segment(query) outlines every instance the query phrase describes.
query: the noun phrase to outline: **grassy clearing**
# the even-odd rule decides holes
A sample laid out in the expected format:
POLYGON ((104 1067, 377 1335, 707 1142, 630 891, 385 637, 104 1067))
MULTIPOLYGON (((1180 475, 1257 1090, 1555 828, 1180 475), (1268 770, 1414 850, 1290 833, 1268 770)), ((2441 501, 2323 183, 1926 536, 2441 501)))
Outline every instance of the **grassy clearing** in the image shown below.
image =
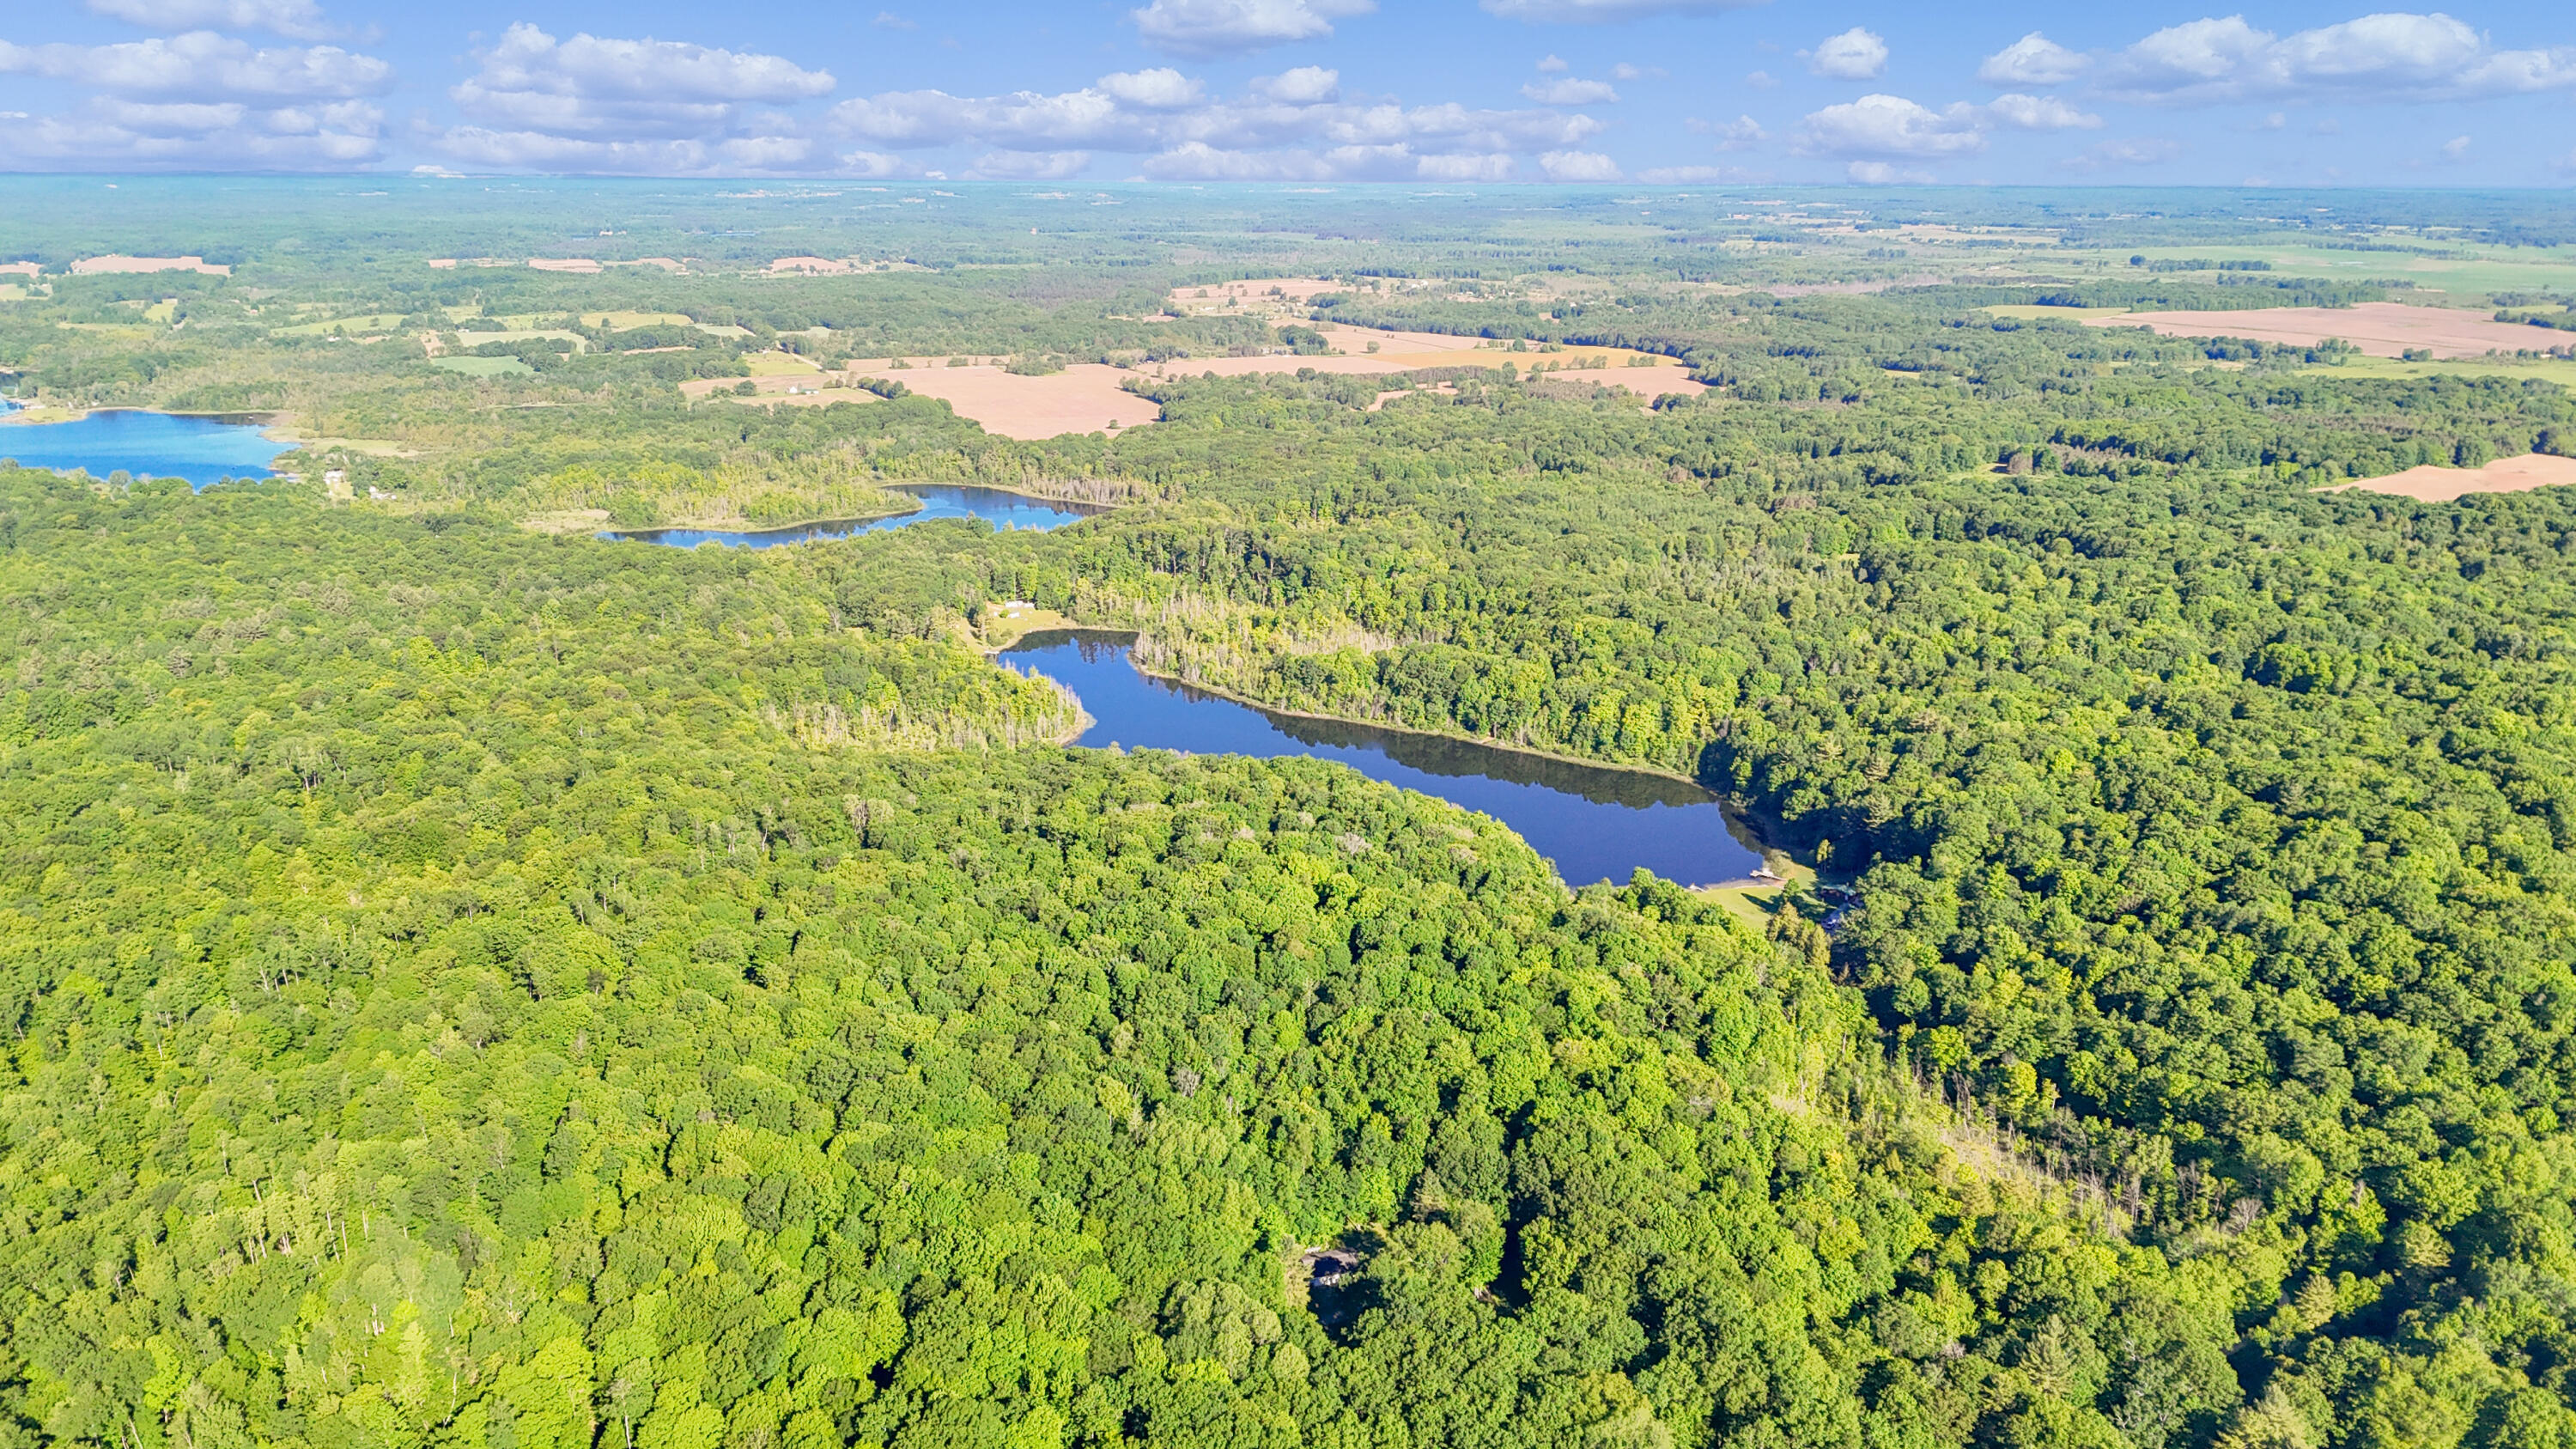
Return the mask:
POLYGON ((2561 360, 2467 359, 2447 361, 2415 362, 2366 357, 2352 359, 2340 365, 2305 368, 2303 372, 2350 377, 2397 378, 2436 376, 2471 377, 2500 377, 2524 380, 2541 380, 2576 388, 2576 362, 2561 360))
POLYGON ((986 604, 981 613, 982 627, 975 634, 976 645, 988 652, 997 652, 1007 649, 1030 633, 1052 630, 1067 630, 1082 627, 1078 622, 1056 611, 1027 605, 1007 610, 1002 603, 986 604))
POLYGON ((1701 888, 1696 893, 1757 929, 1766 925, 1786 900, 1804 897, 1811 890, 1818 876, 1812 867, 1777 851, 1764 851, 1764 867, 1786 880, 1780 884, 1733 884, 1701 888))
POLYGON ((751 354, 743 359, 752 377, 787 376, 818 373, 820 369, 816 364, 790 354, 770 352, 751 354))
POLYGON ((581 320, 585 326, 621 331, 657 325, 685 326, 691 324, 691 319, 684 314, 627 310, 589 313, 582 314, 581 320))
POLYGON ((491 377, 509 375, 533 375, 533 369, 516 357, 486 357, 470 356, 448 356, 429 359, 430 365, 449 371, 477 377, 491 377))
POLYGON ((275 336, 318 336, 353 333, 378 333, 391 331, 403 321, 403 313, 381 313, 301 324, 275 329, 275 336))
POLYGON ((2220 245, 2139 248, 2133 251, 2096 252, 2089 258, 2122 272, 2130 255, 2143 255, 2152 260, 2268 261, 2276 273, 2349 281, 2380 279, 2411 281, 2419 289, 2438 291, 2456 299, 2471 299, 2492 291, 2563 290, 2576 286, 2576 247, 2507 249, 2462 247, 2427 239, 2427 249, 2472 253, 2464 256, 2435 256, 2409 252, 2348 250, 2302 246, 2220 245))

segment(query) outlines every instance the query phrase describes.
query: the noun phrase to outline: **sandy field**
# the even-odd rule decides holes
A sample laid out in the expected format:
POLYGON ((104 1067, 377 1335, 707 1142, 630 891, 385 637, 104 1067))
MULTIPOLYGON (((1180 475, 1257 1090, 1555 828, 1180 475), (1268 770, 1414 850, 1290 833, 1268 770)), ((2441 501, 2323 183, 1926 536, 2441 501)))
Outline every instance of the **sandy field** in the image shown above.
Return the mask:
POLYGON ((41 275, 41 265, 34 262, 0 263, 0 275, 22 275, 33 278, 41 275))
MULTIPOLYGON (((848 384, 869 376, 901 381, 915 393, 947 401, 955 412, 997 435, 1029 440, 1131 427, 1158 420, 1158 406, 1124 391, 1121 384, 1138 373, 1096 364, 1076 364, 1057 374, 1034 377, 1014 375, 993 364, 949 368, 936 359, 911 359, 910 369, 892 369, 891 359, 855 360, 844 374, 823 374, 813 371, 754 377, 755 395, 741 400, 765 405, 826 406, 839 402, 874 403, 876 395, 848 384)), ((742 379, 694 379, 679 386, 694 401, 732 393, 742 379)))
POLYGON ((1487 345, 1488 339, 1422 332, 1384 331, 1326 323, 1316 328, 1336 351, 1326 356, 1267 355, 1254 357, 1194 358, 1142 366, 1136 370, 1150 376, 1195 376, 1212 372, 1220 376, 1291 374, 1307 368, 1334 375, 1370 375, 1430 367, 1473 366, 1499 368, 1508 362, 1527 377, 1533 367, 1546 367, 1550 376, 1623 388, 1648 399, 1667 393, 1698 394, 1707 388, 1689 379, 1688 369, 1675 359, 1652 355, 1650 365, 1630 366, 1630 358, 1649 355, 1618 348, 1569 346, 1558 352, 1515 352, 1487 345), (1574 367, 1597 360, 1599 367, 1574 367))
POLYGON ((526 264, 529 268, 541 271, 587 275, 600 273, 603 269, 600 263, 594 259, 584 258, 557 259, 553 258, 530 258, 526 264))
POLYGON ((1131 427, 1160 419, 1158 406, 1123 390, 1122 384, 1137 373, 1098 364, 1075 364, 1052 376, 1019 377, 994 366, 916 368, 906 371, 854 370, 856 375, 886 377, 902 381, 915 393, 945 400, 961 416, 973 419, 993 434, 1029 440, 1131 427))
POLYGON ((2415 467, 2395 475, 2350 483, 2327 491, 2363 490, 2432 502, 2449 502, 2471 494, 2520 492, 2551 486, 2576 485, 2576 458, 2531 454, 2493 461, 2475 470, 2429 466, 2415 467))
POLYGON ((808 275, 846 275, 858 270, 850 261, 811 256, 793 256, 775 259, 767 265, 771 273, 798 273, 808 275))
POLYGON ((1390 331, 1328 323, 1313 325, 1336 351, 1347 354, 1386 357, 1411 357, 1419 360, 1423 355, 1502 350, 1485 348, 1488 339, 1422 332, 1390 331), (1378 352, 1370 355, 1366 349, 1370 342, 1378 344, 1378 352))
POLYGON ((2295 345, 2314 345, 2331 336, 2349 342, 2368 355, 2396 358, 2409 348, 2429 349, 2439 359, 2471 359, 2493 351, 2542 350, 2576 341, 2572 334, 2495 321, 2484 313, 2383 303, 2361 303, 2347 309, 2277 308, 2242 311, 2141 312, 2083 319, 2088 327, 2146 326, 2165 336, 2246 338, 2295 345))
POLYGON ((189 271, 218 276, 229 276, 230 265, 207 264, 201 256, 165 257, 138 257, 111 255, 78 260, 71 264, 70 270, 74 275, 136 274, 178 271, 189 271))
MULTIPOLYGON (((1335 375, 1379 375, 1430 367, 1471 366, 1497 368, 1508 362, 1529 377, 1531 364, 1572 362, 1597 349, 1570 349, 1560 354, 1525 354, 1457 349, 1447 354, 1382 352, 1377 355, 1273 356, 1179 360, 1135 369, 1138 374, 1151 377, 1200 376, 1290 375, 1304 369, 1335 375)), ((1698 394, 1706 387, 1688 378, 1686 369, 1672 359, 1658 359, 1654 366, 1632 368, 1624 364, 1624 354, 1614 354, 1606 367, 1552 369, 1536 376, 1573 383, 1620 387, 1647 399, 1668 393, 1698 394)))
MULTIPOLYGON (((1576 386, 1601 385, 1626 389, 1645 403, 1665 393, 1697 394, 1705 391, 1674 358, 1653 357, 1650 365, 1630 366, 1629 358, 1647 355, 1613 348, 1569 348, 1556 353, 1513 352, 1484 345, 1484 339, 1425 333, 1392 333, 1345 327, 1321 328, 1339 352, 1321 356, 1276 355, 1184 359, 1127 369, 1080 363, 1046 376, 1020 376, 991 361, 951 368, 942 357, 908 358, 855 359, 842 374, 821 374, 801 359, 773 353, 752 356, 754 393, 742 401, 805 407, 874 400, 871 394, 825 383, 873 377, 901 381, 914 392, 947 401, 956 412, 998 435, 1033 440, 1066 434, 1117 431, 1160 420, 1158 406, 1123 389, 1127 380, 1201 376, 1292 375, 1301 370, 1347 376, 1379 376, 1432 367, 1512 365, 1522 373, 1576 386), (1380 345, 1378 354, 1364 352, 1371 340, 1380 345), (1598 358, 1598 367, 1570 366, 1598 358)), ((733 393, 741 378, 684 381, 680 390, 695 401, 733 393)), ((1378 406, 1401 392, 1382 393, 1378 406)))

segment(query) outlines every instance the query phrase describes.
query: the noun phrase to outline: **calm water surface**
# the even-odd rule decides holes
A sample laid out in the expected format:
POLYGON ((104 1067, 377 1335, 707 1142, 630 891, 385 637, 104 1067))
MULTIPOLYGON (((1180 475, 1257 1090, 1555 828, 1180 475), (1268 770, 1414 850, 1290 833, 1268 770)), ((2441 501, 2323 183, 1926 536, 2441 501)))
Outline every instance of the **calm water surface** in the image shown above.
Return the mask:
POLYGON ((78 421, 36 424, 5 422, 14 405, 0 405, 0 456, 27 467, 66 471, 83 469, 100 479, 121 470, 138 477, 180 478, 200 489, 223 478, 272 478, 274 460, 295 446, 267 438, 259 424, 233 419, 127 410, 99 410, 78 421))
POLYGON ((680 547, 695 547, 704 543, 759 548, 843 538, 944 518, 978 518, 1002 529, 1053 529, 1106 510, 1099 506, 1040 499, 992 488, 969 486, 916 486, 896 489, 921 499, 920 511, 878 519, 822 522, 768 531, 730 531, 675 528, 601 532, 602 539, 640 541, 680 547))
POLYGON ((1035 633, 1001 657, 1013 668, 1050 677, 1073 691, 1096 722, 1076 743, 1271 757, 1298 755, 1335 760, 1377 780, 1432 795, 1500 819, 1552 862, 1567 883, 1626 882, 1637 867, 1688 885, 1745 878, 1763 859, 1712 796, 1692 784, 1655 775, 1575 764, 1437 736, 1274 714, 1142 673, 1132 665, 1126 636, 1089 633, 1035 633))

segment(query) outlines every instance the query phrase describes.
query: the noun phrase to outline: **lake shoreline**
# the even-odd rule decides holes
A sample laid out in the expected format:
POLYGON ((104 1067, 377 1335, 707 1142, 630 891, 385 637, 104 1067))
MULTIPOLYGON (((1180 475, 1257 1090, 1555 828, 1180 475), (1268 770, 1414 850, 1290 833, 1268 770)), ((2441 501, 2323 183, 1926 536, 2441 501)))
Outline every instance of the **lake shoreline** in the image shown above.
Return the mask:
POLYGON ((294 476, 279 472, 278 459, 296 450, 294 444, 269 436, 259 420, 277 415, 240 412, 179 413, 149 408, 26 408, 16 399, 0 418, 0 438, 0 456, 29 469, 112 482, 118 479, 176 479, 199 491, 220 481, 270 481, 294 476))
MULTIPOLYGON (((1078 624, 1069 630, 1033 630, 1005 644, 982 651, 996 660, 1026 644, 1028 640, 1050 632, 1123 639, 1131 645, 1127 663, 1143 676, 1202 693, 1268 715, 1459 744, 1566 766, 1660 779, 1686 785, 1705 794, 1729 822, 1742 825, 1754 836, 1753 851, 1766 862, 1774 855, 1795 862, 1788 851, 1773 844, 1754 813, 1743 808, 1739 801, 1712 790, 1698 780, 1667 770, 1613 763, 1510 744, 1451 731, 1430 730, 1286 708, 1149 667, 1136 659, 1131 648, 1144 631, 1078 624)), ((1692 887, 1704 890, 1777 885, 1749 877, 1692 887)))
POLYGON ((274 436, 277 429, 290 429, 290 414, 265 412, 176 410, 136 405, 106 405, 75 408, 61 407, 10 399, 16 405, 0 410, 0 425, 39 426, 81 422, 101 414, 128 413, 209 420, 230 425, 257 427, 270 442, 293 443, 295 439, 274 436), (57 414, 38 421, 28 414, 57 414))
POLYGON ((915 507, 871 514, 818 516, 776 523, 714 518, 687 518, 642 525, 622 526, 609 519, 603 532, 616 535, 620 540, 653 541, 637 535, 666 531, 693 531, 733 533, 753 536, 841 526, 872 524, 921 512, 926 505, 916 501, 915 507))
MULTIPOLYGON (((793 523, 736 528, 677 523, 618 528, 601 515, 590 530, 599 541, 693 548, 706 544, 757 549, 843 541, 912 524, 951 518, 978 519, 997 529, 1035 529, 1041 531, 1068 526, 1110 510, 1108 505, 1049 498, 985 485, 907 482, 879 485, 882 493, 912 499, 914 507, 861 516, 840 516, 793 523)), ((576 532, 589 525, 565 521, 559 531, 576 532)), ((595 509, 580 511, 583 516, 604 514, 595 509)), ((533 517, 522 526, 540 527, 533 517)), ((573 515, 552 515, 568 521, 573 515)))

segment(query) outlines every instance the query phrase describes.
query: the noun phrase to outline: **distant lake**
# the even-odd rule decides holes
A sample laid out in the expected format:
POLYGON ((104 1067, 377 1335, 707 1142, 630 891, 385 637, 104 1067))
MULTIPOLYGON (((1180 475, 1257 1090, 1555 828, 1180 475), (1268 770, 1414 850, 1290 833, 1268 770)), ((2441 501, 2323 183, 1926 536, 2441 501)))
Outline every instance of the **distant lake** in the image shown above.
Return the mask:
POLYGON ((1442 736, 1273 713, 1149 675, 1133 667, 1127 635, 1053 631, 1032 634, 1001 657, 1013 669, 1047 676, 1073 691, 1095 722, 1075 743, 1270 757, 1299 755, 1341 762, 1376 780, 1441 798, 1499 819, 1552 862, 1568 884, 1625 883, 1637 867, 1682 884, 1703 885, 1744 878, 1764 862, 1760 850, 1710 793, 1688 782, 1655 774, 1568 762, 1442 736))
POLYGON ((100 410, 74 422, 40 423, 6 422, 6 414, 18 411, 13 405, 0 408, 0 459, 12 459, 22 466, 61 471, 84 470, 100 480, 119 470, 137 477, 178 478, 199 489, 224 478, 273 478, 273 461, 296 445, 267 438, 261 425, 246 419, 172 414, 135 410, 100 410))
POLYGON ((598 535, 602 539, 639 541, 679 547, 695 547, 703 543, 759 548, 843 538, 946 518, 979 518, 999 529, 1054 529, 1107 510, 1101 506, 1042 499, 992 488, 973 486, 923 485, 896 488, 922 500, 918 511, 876 519, 820 522, 773 530, 732 531, 673 528, 604 531, 598 535))

